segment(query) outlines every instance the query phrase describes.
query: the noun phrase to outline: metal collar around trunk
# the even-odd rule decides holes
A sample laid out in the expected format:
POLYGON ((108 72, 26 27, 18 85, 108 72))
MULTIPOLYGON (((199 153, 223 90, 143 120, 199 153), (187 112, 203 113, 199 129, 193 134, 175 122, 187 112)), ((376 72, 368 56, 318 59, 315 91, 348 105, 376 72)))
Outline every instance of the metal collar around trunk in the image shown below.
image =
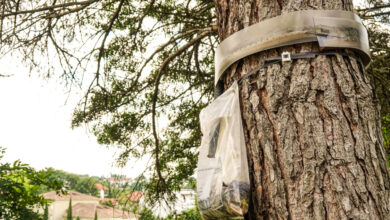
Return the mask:
POLYGON ((366 66, 371 60, 369 49, 368 36, 367 31, 359 17, 355 14, 351 12, 338 10, 306 10, 288 13, 255 24, 233 34, 221 42, 216 51, 215 62, 215 86, 225 70, 236 61, 255 53, 270 49, 302 43, 313 42, 318 42, 321 49, 347 48, 356 50, 362 59, 363 62, 366 66))

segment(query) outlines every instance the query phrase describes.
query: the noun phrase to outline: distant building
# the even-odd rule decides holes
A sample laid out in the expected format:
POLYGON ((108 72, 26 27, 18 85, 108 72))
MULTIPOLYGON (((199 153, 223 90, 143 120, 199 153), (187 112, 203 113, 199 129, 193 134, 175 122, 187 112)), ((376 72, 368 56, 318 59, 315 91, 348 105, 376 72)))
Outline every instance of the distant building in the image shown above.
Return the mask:
POLYGON ((59 194, 58 196, 55 191, 47 192, 48 193, 40 194, 45 198, 53 201, 49 206, 49 220, 64 220, 67 215, 67 210, 69 206, 69 201, 72 197, 72 214, 74 218, 80 217, 81 220, 85 220, 94 219, 95 211, 97 211, 99 220, 133 220, 137 219, 137 215, 107 206, 99 204, 99 198, 73 191, 68 191, 68 195, 59 194))
POLYGON ((103 199, 104 199, 105 192, 104 191, 109 189, 105 186, 99 183, 98 183, 94 185, 98 188, 99 192, 101 201, 103 199))
POLYGON ((55 191, 51 191, 43 194, 41 194, 45 199, 49 199, 53 201, 50 205, 48 210, 49 212, 49 220, 63 220, 63 214, 65 213, 69 206, 69 201, 71 197, 72 199, 72 206, 73 206, 79 203, 95 204, 98 205, 99 203, 99 198, 88 195, 73 191, 68 191, 68 194, 66 195, 61 194, 57 195, 55 191))
MULTIPOLYGON (((72 206, 72 213, 74 218, 78 217, 82 220, 93 220, 95 215, 95 210, 97 213, 98 219, 101 220, 136 220, 138 217, 138 215, 117 209, 108 206, 96 204, 88 203, 79 203, 77 204, 72 206)), ((62 217, 66 218, 67 214, 65 212, 62 217)))
POLYGON ((122 176, 116 176, 118 177, 113 177, 103 178, 110 183, 110 185, 119 187, 123 187, 123 186, 132 184, 133 183, 133 179, 122 176))

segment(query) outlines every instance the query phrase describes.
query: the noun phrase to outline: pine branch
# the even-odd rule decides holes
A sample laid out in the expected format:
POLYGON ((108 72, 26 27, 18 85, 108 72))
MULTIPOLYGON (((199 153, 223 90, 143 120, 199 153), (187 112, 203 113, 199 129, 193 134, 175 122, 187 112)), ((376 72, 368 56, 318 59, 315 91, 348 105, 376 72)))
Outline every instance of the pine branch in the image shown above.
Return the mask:
POLYGON ((64 8, 74 6, 88 6, 94 3, 100 1, 98 0, 88 0, 86 1, 74 2, 70 2, 66 3, 53 5, 39 8, 35 9, 20 11, 16 10, 16 11, 5 14, 6 13, 2 14, 0 18, 2 19, 6 17, 18 15, 27 14, 32 14, 37 12, 48 11, 55 9, 62 8, 64 8))
POLYGON ((390 11, 387 12, 375 13, 371 15, 364 15, 360 18, 365 19, 370 19, 381 16, 390 15, 390 11))
POLYGON ((390 7, 390 2, 389 4, 379 5, 368 8, 357 9, 356 11, 361 12, 368 12, 377 10, 390 7))
POLYGON ((180 48, 174 53, 172 54, 166 59, 164 61, 160 68, 160 69, 156 77, 155 83, 154 94, 152 100, 152 126, 153 134, 155 141, 155 148, 154 152, 155 156, 155 162, 156 170, 158 177, 159 181, 161 181, 165 187, 166 183, 161 173, 161 169, 159 159, 159 152, 160 150, 158 134, 156 128, 156 108, 159 89, 159 86, 161 78, 170 62, 173 60, 189 48, 197 43, 202 39, 207 36, 213 33, 213 28, 210 28, 210 30, 203 32, 196 37, 180 48))
POLYGON ((124 2, 126 0, 121 0, 119 4, 119 5, 110 21, 108 26, 106 30, 105 31, 104 37, 102 41, 101 45, 99 49, 99 53, 97 63, 96 82, 98 85, 99 83, 99 75, 101 63, 102 58, 104 50, 105 43, 109 34, 111 31, 114 23, 119 16, 121 10, 124 2))

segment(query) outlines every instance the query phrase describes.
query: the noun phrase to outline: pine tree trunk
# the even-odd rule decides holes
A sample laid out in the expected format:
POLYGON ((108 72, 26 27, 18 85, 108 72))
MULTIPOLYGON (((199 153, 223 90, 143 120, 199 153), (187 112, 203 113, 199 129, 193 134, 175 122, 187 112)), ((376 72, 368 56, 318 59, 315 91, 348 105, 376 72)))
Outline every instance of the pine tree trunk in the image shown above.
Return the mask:
MULTIPOLYGON (((248 152, 252 190, 250 210, 246 219, 390 219, 389 172, 386 163, 379 113, 375 104, 373 91, 363 67, 353 58, 347 58, 340 56, 321 56, 311 59, 296 60, 291 63, 273 64, 248 80, 244 80, 240 88, 242 114, 248 152)), ((352 0, 245 0, 215 0, 219 35, 221 40, 245 27, 263 20, 291 11, 310 9, 325 9, 352 10, 352 0)), ((294 53, 319 50, 318 45, 314 42, 256 54, 238 61, 226 71, 223 79, 225 88, 229 87, 233 81, 261 64, 261 58, 278 55, 283 51, 294 53)))

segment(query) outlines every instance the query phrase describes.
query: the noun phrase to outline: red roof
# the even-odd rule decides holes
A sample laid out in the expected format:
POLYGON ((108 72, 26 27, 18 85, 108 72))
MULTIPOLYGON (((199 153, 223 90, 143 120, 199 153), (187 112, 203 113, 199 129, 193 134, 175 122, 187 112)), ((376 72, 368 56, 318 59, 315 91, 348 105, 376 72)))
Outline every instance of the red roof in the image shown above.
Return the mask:
MULTIPOLYGON (((81 218, 94 218, 95 213, 95 209, 99 218, 135 218, 139 217, 139 216, 133 213, 128 212, 117 209, 112 208, 107 206, 90 203, 79 203, 72 206, 72 213, 73 217, 77 216, 81 218)), ((66 217, 67 213, 65 212, 62 217, 66 217)))
POLYGON ((133 192, 127 195, 127 199, 128 199, 133 202, 139 202, 139 201, 142 197, 143 193, 138 191, 134 191, 136 192, 133 192))
POLYGON ((107 190, 109 189, 105 186, 99 183, 95 184, 95 186, 100 190, 107 190))
POLYGON ((73 191, 68 191, 67 195, 62 194, 60 193, 58 194, 54 191, 50 191, 52 192, 49 192, 41 194, 45 199, 48 199, 56 201, 61 200, 69 200, 71 197, 73 201, 80 200, 100 200, 96 197, 95 197, 77 192, 73 191))

